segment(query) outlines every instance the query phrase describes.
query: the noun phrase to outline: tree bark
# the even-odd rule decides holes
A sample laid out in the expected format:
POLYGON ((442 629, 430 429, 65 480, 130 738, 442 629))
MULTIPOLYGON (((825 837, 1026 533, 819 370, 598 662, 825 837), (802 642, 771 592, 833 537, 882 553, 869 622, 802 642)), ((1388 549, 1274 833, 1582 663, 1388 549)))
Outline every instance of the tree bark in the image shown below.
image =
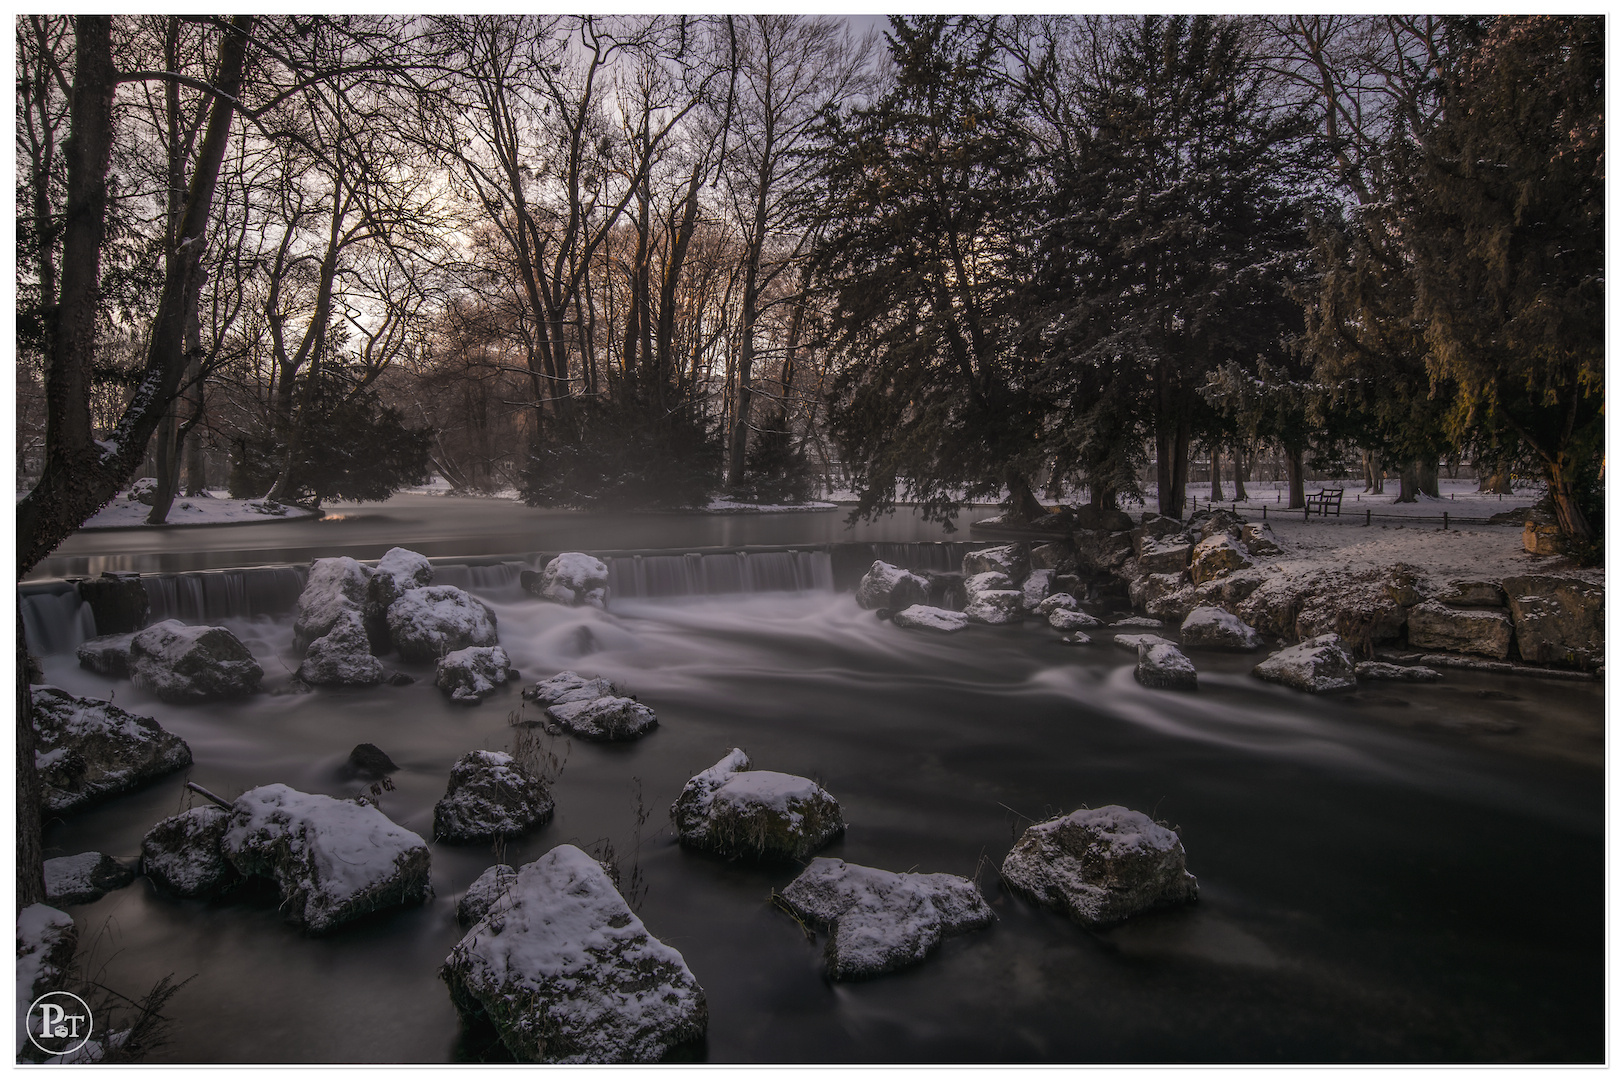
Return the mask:
POLYGON ((1394 502, 1398 503, 1415 503, 1420 490, 1416 463, 1407 462, 1400 467, 1400 491, 1394 502))
POLYGON ((1245 487, 1248 471, 1248 461, 1240 448, 1234 448, 1232 452, 1232 472, 1235 501, 1246 502, 1248 497, 1245 487))
POLYGON ((17 611, 16 642, 16 802, 17 856, 16 907, 18 912, 32 904, 45 902, 41 827, 42 792, 38 773, 34 764, 36 743, 31 708, 31 691, 28 679, 28 660, 20 596, 17 611))
POLYGON ((1210 498, 1212 502, 1224 501, 1224 494, 1222 489, 1220 473, 1220 451, 1218 446, 1210 446, 1210 498))
POLYGON ((1289 508, 1303 508, 1305 504, 1303 465, 1304 445, 1284 446, 1289 488, 1289 508))
POLYGON ((1479 474, 1479 492, 1485 494, 1512 495, 1511 478, 1511 470, 1505 462, 1497 461, 1495 462, 1478 462, 1479 474))
POLYGON ((1019 522, 1028 522, 1045 515, 1047 511, 1035 495, 1027 477, 1019 470, 1007 470, 1006 479, 1009 492, 1008 515, 1019 522))
POLYGON ((1416 472, 1418 488, 1421 493, 1439 499, 1438 476, 1438 468, 1437 461, 1433 459, 1425 459, 1419 461, 1416 466, 1416 472))

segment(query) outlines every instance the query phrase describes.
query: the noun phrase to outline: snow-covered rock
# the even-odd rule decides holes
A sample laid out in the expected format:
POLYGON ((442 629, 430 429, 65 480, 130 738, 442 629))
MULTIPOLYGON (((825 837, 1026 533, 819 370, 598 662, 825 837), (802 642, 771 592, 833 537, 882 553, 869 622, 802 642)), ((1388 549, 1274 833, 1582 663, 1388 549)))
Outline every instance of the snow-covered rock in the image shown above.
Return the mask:
POLYGON ((1204 583, 1195 587, 1195 599, 1199 605, 1217 605, 1233 609, 1267 581, 1272 576, 1257 568, 1248 568, 1204 583))
POLYGON ((1216 535, 1223 535, 1235 540, 1240 539, 1246 522, 1243 518, 1227 510, 1215 509, 1211 510, 1199 510, 1188 519, 1188 532, 1200 542, 1216 535))
POLYGON ((1319 693, 1354 688, 1356 684, 1354 663, 1336 634, 1323 634, 1274 653, 1254 668, 1252 673, 1263 680, 1280 683, 1313 693, 1319 693))
POLYGON ((183 740, 162 728, 154 719, 129 713, 106 701, 78 698, 56 687, 40 686, 31 689, 36 743, 35 763, 39 772, 45 808, 54 813, 67 813, 134 788, 192 763, 192 752, 183 740))
MULTIPOLYGON (((1325 575, 1315 571, 1292 574, 1274 574, 1264 580, 1237 604, 1235 612, 1242 620, 1264 635, 1286 639, 1295 637, 1297 616, 1303 605, 1323 586, 1325 575)), ((1246 579, 1248 571, 1240 571, 1231 575, 1232 579, 1246 579)), ((1325 591, 1336 591, 1329 586, 1325 591)))
POLYGON ((1532 663, 1551 664, 1591 669, 1604 663, 1605 649, 1605 587, 1574 578, 1549 575, 1509 577, 1502 583, 1510 607, 1521 656, 1532 663))
POLYGON ((361 612, 356 609, 347 609, 339 615, 325 635, 311 642, 298 670, 299 678, 313 685, 376 685, 384 679, 384 665, 371 653, 371 644, 361 612))
POLYGON ((1138 660, 1134 677, 1145 687, 1159 689, 1192 690, 1197 689, 1197 672, 1190 660, 1173 644, 1141 642, 1138 646, 1138 660))
POLYGON ((1275 534, 1267 522, 1247 522, 1241 526, 1240 541, 1252 556, 1267 556, 1281 554, 1283 549, 1277 541, 1275 534))
POLYGON ((929 595, 929 583, 922 577, 883 561, 879 560, 874 562, 857 587, 855 597, 859 606, 866 610, 883 609, 895 611, 927 602, 929 595))
POLYGON ((1252 563, 1243 549, 1226 532, 1213 532, 1194 547, 1191 558, 1190 571, 1194 585, 1202 584, 1237 570, 1251 567, 1252 563))
POLYGON ((840 807, 832 796, 807 778, 769 771, 750 772, 751 762, 742 749, 733 749, 714 766, 690 778, 670 812, 682 844, 728 856, 767 859, 803 859, 844 830, 840 807))
POLYGON ((460 843, 514 836, 551 820, 554 804, 543 783, 507 753, 487 750, 475 750, 461 757, 452 768, 445 796, 434 806, 434 839, 460 843))
POLYGON ((1355 667, 1355 674, 1358 680, 1377 680, 1427 682, 1434 682, 1440 680, 1440 673, 1432 668, 1416 665, 1400 665, 1383 662, 1369 661, 1357 663, 1355 667))
POLYGON ((1161 619, 1139 616, 1128 616, 1107 624, 1112 628, 1135 628, 1154 629, 1163 628, 1165 624, 1161 619))
POLYGON ((157 479, 150 477, 143 477, 134 481, 126 494, 126 500, 148 506, 154 505, 157 489, 157 479))
POLYGON ((1185 868, 1185 851, 1177 833, 1152 821, 1147 815, 1112 804, 1093 810, 1081 810, 1030 827, 1015 845, 1002 865, 1002 879, 1013 889, 1090 927, 1115 923, 1143 911, 1197 899, 1197 881, 1185 868))
POLYGON ((1168 645, 1174 643, 1158 635, 1152 634, 1119 634, 1113 640, 1116 647, 1135 653, 1142 644, 1155 645, 1168 645))
POLYGON ((1001 625, 1020 621, 1024 615, 1023 594, 1015 590, 986 590, 971 593, 963 614, 972 622, 993 625, 1001 625))
POLYGON ((817 858, 779 894, 790 909, 807 922, 829 931, 826 953, 828 974, 834 979, 867 977, 886 973, 921 962, 945 937, 989 926, 996 918, 971 880, 948 874, 895 873, 827 858, 817 858))
POLYGON ((1505 608, 1508 600, 1499 582, 1487 580, 1454 578, 1448 582, 1446 588, 1432 598, 1450 608, 1505 608))
POLYGON ((577 552, 565 552, 550 560, 544 569, 534 591, 543 599, 571 606, 589 605, 600 608, 605 606, 610 571, 605 563, 589 555, 577 552))
POLYGON ((1339 632, 1348 641, 1368 644, 1397 640, 1408 623, 1408 611, 1391 596, 1390 583, 1374 576, 1355 580, 1339 580, 1303 598, 1294 622, 1293 636, 1301 640, 1325 633, 1339 632))
POLYGON ((18 913, 16 925, 17 962, 15 976, 16 1042, 18 1056, 31 1048, 26 1026, 29 1005, 44 994, 63 987, 76 950, 77 936, 73 919, 66 913, 42 903, 26 906, 18 913))
POLYGON ((705 995, 678 952, 650 935, 593 857, 571 845, 562 845, 521 868, 505 893, 451 951, 442 973, 458 1011, 491 1021, 505 1046, 518 1061, 570 1063, 652 1063, 681 1046, 704 1038, 708 1024, 705 995))
POLYGON ((1029 558, 1032 569, 1050 569, 1057 573, 1072 573, 1075 568, 1075 555, 1072 541, 1055 541, 1049 543, 1036 545, 1031 548, 1029 558))
POLYGON ((1159 573, 1147 574, 1131 579, 1128 584, 1128 594, 1132 607, 1139 609, 1145 609, 1149 603, 1163 596, 1176 592, 1184 587, 1188 580, 1188 576, 1184 573, 1159 573))
POLYGON ((1014 590, 1013 581, 1008 575, 999 571, 984 571, 964 578, 963 585, 966 596, 970 599, 980 593, 994 591, 1007 591, 1014 590))
POLYGON ((231 812, 210 804, 198 806, 159 822, 150 829, 142 840, 142 871, 161 889, 180 896, 207 898, 218 896, 241 879, 241 875, 226 857, 222 845, 232 820, 231 812))
POLYGON ((1264 643, 1258 632, 1236 616, 1218 607, 1204 606, 1196 608, 1188 614, 1181 624, 1181 642, 1186 647, 1243 650, 1259 649, 1264 643))
POLYGON ((998 572, 1004 574, 1016 585, 1029 570, 1029 559, 1024 545, 1019 543, 985 548, 967 553, 963 558, 962 572, 969 577, 988 572, 998 572))
POLYGON ((215 626, 188 626, 176 620, 166 620, 139 631, 131 640, 129 667, 132 681, 166 702, 187 703, 241 696, 257 692, 264 672, 247 648, 227 628, 215 626))
POLYGON ((1060 610, 1073 612, 1081 610, 1078 599, 1069 592, 1053 592, 1034 607, 1034 614, 1043 617, 1048 617, 1052 612, 1060 610))
POLYGON ((127 886, 136 876, 134 869, 105 854, 94 851, 47 860, 43 863, 47 903, 58 907, 95 902, 109 892, 127 886))
POLYGON ((1127 561, 1133 558, 1132 533, 1128 530, 1112 530, 1097 528, 1077 528, 1072 535, 1075 555, 1075 569, 1081 573, 1095 575, 1121 572, 1127 561))
POLYGON ((1142 606, 1148 616, 1169 622, 1181 622, 1197 605, 1194 587, 1190 584, 1182 584, 1178 588, 1154 597, 1142 606))
POLYGON ((1188 568, 1191 546, 1184 542, 1161 540, 1145 536, 1141 542, 1139 552, 1136 556, 1138 571, 1142 574, 1167 574, 1178 575, 1188 568))
POLYGON ((1506 659, 1513 635, 1513 623, 1505 612, 1478 608, 1453 609, 1432 600, 1416 605, 1408 615, 1407 630, 1409 643, 1416 648, 1435 649, 1475 654, 1498 660, 1506 659))
POLYGON ((1049 626, 1061 632, 1067 632, 1087 628, 1096 627, 1102 625, 1100 620, 1080 610, 1053 609, 1046 616, 1049 626))
POLYGON ((351 557, 318 558, 312 562, 304 588, 297 601, 294 628, 295 648, 301 653, 312 642, 327 635, 337 620, 347 611, 360 612, 366 600, 368 584, 372 571, 351 557))
POLYGON ((928 630, 945 633, 957 632, 966 628, 969 623, 969 618, 966 613, 918 604, 914 604, 892 615, 894 625, 910 629, 928 630))
POLYGON ((658 721, 653 710, 631 698, 619 696, 605 696, 592 699, 569 701, 547 707, 546 713, 558 726, 578 737, 591 741, 630 741, 641 737, 657 726, 658 721))
POLYGON ((1052 593, 1054 573, 1051 569, 1037 569, 1030 571, 1022 584, 1023 604, 1026 611, 1034 612, 1045 599, 1052 593))
POLYGON ((497 864, 486 869, 469 887, 457 904, 457 917, 459 925, 465 928, 482 920, 493 905, 508 893, 517 876, 517 871, 507 864, 497 864))
POLYGON ((388 608, 387 619, 390 636, 402 659, 409 663, 433 663, 447 653, 473 646, 491 646, 499 644, 495 613, 479 599, 454 586, 426 586, 408 590, 388 608))
POLYGON ((450 695, 453 700, 467 704, 477 704, 507 682, 513 673, 509 658, 503 647, 474 647, 449 653, 439 659, 436 672, 435 686, 450 695))
POLYGON ((99 636, 85 641, 78 646, 76 655, 81 667, 108 676, 123 678, 129 676, 130 645, 135 632, 99 636))
POLYGON ((272 877, 280 889, 282 908, 291 919, 318 933, 381 908, 425 901, 431 894, 429 849, 421 838, 393 823, 376 806, 297 791, 280 783, 251 789, 237 798, 221 845, 231 863, 242 875, 272 877))
POLYGON ((607 696, 616 696, 618 692, 614 685, 606 679, 598 677, 586 677, 572 671, 564 671, 554 676, 538 682, 522 691, 522 697, 527 700, 536 701, 543 705, 552 705, 578 701, 588 701, 607 696))
POLYGON ((379 560, 367 583, 363 608, 364 623, 374 651, 380 654, 390 651, 393 647, 387 620, 387 613, 392 604, 411 589, 430 585, 434 575, 432 564, 422 554, 400 547, 393 547, 379 560))

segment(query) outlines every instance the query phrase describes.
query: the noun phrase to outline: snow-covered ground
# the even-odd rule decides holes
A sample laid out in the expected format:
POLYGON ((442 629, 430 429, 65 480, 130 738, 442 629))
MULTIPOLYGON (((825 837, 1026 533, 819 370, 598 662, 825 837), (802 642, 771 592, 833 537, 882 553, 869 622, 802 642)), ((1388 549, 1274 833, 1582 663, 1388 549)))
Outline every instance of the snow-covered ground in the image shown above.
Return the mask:
MULTIPOLYGON (((279 503, 279 513, 268 508, 263 500, 243 500, 230 498, 225 491, 210 491, 207 497, 176 497, 167 517, 167 525, 244 523, 315 516, 310 511, 279 503)), ((126 528, 144 525, 151 506, 126 499, 127 492, 121 492, 114 500, 83 524, 80 529, 126 528)))

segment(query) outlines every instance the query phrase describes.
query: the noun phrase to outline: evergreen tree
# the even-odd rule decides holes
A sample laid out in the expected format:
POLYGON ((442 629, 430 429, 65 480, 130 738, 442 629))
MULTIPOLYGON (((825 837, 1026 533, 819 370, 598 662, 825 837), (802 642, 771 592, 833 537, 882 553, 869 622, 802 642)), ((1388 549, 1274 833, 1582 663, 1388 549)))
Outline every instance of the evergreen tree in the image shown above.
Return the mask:
POLYGON ((1043 513, 1029 482, 1042 463, 1044 405, 1032 382, 1036 366, 1016 345, 1030 259, 1029 139, 1018 123, 1016 102, 998 65, 993 19, 933 16, 894 19, 889 44, 896 71, 894 88, 872 106, 832 120, 826 144, 835 148, 821 267, 833 298, 835 327, 845 363, 831 391, 830 428, 854 477, 860 499, 854 515, 870 517, 891 507, 902 487, 929 519, 951 522, 963 502, 1008 490, 1012 514, 1030 519, 1043 513))
POLYGON ((1320 160, 1304 110, 1279 108, 1268 98, 1263 69, 1246 46, 1241 23, 1202 16, 1122 20, 1093 76, 1079 89, 1073 152, 1059 159, 1048 204, 1056 212, 1043 249, 1044 333, 1051 356, 1046 383, 1073 411, 1058 440, 1076 455, 1096 491, 1126 490, 1123 444, 1150 434, 1157 450, 1159 511, 1178 518, 1183 511, 1189 446, 1195 437, 1219 436, 1220 421, 1200 392, 1208 374, 1231 362, 1253 373, 1262 357, 1283 370, 1290 340, 1304 325, 1291 288, 1307 275, 1309 192, 1320 160))

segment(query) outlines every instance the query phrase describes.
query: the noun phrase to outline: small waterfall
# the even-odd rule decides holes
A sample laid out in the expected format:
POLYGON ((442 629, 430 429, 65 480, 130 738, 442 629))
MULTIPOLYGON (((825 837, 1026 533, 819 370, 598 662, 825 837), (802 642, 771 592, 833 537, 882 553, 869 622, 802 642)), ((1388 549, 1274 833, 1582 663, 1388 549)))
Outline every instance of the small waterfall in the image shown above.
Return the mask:
POLYGON ((506 599, 514 599, 521 595, 520 573, 529 568, 523 562, 510 561, 492 564, 434 564, 433 584, 453 586, 479 595, 492 595, 506 599))
POLYGON ((95 621, 89 605, 80 599, 77 586, 70 582, 59 582, 20 588, 20 603, 28 651, 37 655, 71 652, 83 641, 96 636, 95 621))
POLYGON ((969 552, 993 545, 982 542, 945 541, 896 543, 890 542, 853 543, 834 545, 832 570, 835 587, 840 591, 853 591, 875 561, 882 561, 912 571, 961 571, 963 557, 969 552))
POLYGON ((142 576, 147 592, 152 623, 173 618, 192 624, 210 623, 227 618, 249 618, 261 615, 276 615, 292 610, 308 573, 305 567, 287 566, 197 572, 184 574, 142 576))
POLYGON ((610 598, 653 598, 767 592, 796 592, 829 590, 833 587, 832 557, 825 551, 790 550, 754 552, 692 553, 681 555, 633 555, 608 557, 610 598))

